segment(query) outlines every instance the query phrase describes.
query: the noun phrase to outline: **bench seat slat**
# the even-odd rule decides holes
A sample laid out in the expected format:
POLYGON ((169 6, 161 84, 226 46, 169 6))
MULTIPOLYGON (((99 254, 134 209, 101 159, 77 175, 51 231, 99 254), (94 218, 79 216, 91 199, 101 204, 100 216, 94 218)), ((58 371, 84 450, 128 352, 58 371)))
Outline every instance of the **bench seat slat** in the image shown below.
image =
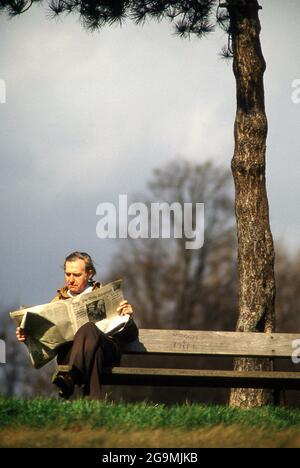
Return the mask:
POLYGON ((199 355, 249 357, 272 357, 291 358, 294 348, 292 343, 296 340, 300 340, 300 334, 272 333, 273 334, 259 333, 220 332, 169 330, 161 330, 141 329, 139 332, 139 340, 125 345, 121 348, 124 354, 156 354, 199 355))
POLYGON ((200 387, 250 388, 289 389, 300 390, 300 373, 286 372, 262 372, 256 371, 248 372, 209 370, 179 369, 143 368, 116 367, 104 368, 103 383, 107 385, 129 385, 172 386, 200 387))

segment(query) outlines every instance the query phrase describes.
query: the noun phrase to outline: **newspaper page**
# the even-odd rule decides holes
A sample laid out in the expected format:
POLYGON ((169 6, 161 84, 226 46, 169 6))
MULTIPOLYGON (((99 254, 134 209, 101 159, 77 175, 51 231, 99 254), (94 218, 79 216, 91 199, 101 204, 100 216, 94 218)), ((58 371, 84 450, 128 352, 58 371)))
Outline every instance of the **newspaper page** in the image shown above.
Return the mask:
POLYGON ((117 280, 89 293, 82 294, 77 297, 32 307, 28 307, 17 311, 11 312, 10 315, 17 327, 23 328, 26 332, 27 337, 25 343, 28 349, 32 363, 35 368, 40 368, 55 357, 57 353, 57 348, 62 344, 66 342, 72 341, 77 330, 83 325, 89 321, 94 322, 99 329, 105 333, 112 335, 119 332, 125 325, 130 315, 120 316, 117 311, 120 303, 124 298, 121 286, 121 280, 117 280))

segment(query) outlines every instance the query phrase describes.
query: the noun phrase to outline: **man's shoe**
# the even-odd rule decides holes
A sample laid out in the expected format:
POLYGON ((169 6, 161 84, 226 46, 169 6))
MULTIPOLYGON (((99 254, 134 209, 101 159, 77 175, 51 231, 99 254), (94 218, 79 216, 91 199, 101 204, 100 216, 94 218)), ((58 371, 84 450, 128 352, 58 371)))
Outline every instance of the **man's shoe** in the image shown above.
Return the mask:
POLYGON ((74 392, 75 383, 70 373, 66 372, 58 372, 53 376, 52 383, 56 385, 59 389, 59 396, 65 399, 69 399, 72 395, 74 392))

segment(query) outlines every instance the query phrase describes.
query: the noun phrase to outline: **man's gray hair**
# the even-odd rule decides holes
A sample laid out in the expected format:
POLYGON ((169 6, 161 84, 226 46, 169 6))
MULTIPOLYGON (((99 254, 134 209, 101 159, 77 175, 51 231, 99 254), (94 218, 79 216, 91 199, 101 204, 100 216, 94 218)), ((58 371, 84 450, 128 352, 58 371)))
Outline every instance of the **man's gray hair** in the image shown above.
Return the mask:
POLYGON ((85 269, 86 273, 91 271, 93 273, 93 277, 96 273, 96 270, 92 259, 90 255, 84 252, 75 251, 67 256, 65 259, 64 264, 64 271, 66 266, 66 262, 70 262, 75 261, 79 259, 84 261, 85 263, 85 269))

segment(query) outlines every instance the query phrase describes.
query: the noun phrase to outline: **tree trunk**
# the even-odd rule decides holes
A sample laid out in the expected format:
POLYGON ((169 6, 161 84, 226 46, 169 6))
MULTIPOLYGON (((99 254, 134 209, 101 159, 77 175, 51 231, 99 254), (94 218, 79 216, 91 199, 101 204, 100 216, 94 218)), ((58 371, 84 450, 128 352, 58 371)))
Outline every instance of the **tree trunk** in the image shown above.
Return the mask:
MULTIPOLYGON (((236 80, 237 92, 237 111, 235 125, 235 149, 232 161, 232 171, 234 179, 236 196, 235 208, 237 221, 239 276, 239 317, 237 328, 238 332, 273 332, 275 327, 274 302, 275 298, 274 259, 274 246, 269 221, 269 212, 265 176, 265 161, 267 130, 267 120, 265 110, 263 77, 266 67, 260 44, 260 23, 258 15, 259 7, 257 0, 228 0, 232 40, 233 60, 233 68, 236 80)), ((269 399, 269 393, 263 390, 245 389, 236 389, 231 391, 230 406, 251 407, 266 404, 269 399)), ((239 371, 250 370, 271 370, 271 360, 247 359, 236 359, 235 369, 239 371)))

